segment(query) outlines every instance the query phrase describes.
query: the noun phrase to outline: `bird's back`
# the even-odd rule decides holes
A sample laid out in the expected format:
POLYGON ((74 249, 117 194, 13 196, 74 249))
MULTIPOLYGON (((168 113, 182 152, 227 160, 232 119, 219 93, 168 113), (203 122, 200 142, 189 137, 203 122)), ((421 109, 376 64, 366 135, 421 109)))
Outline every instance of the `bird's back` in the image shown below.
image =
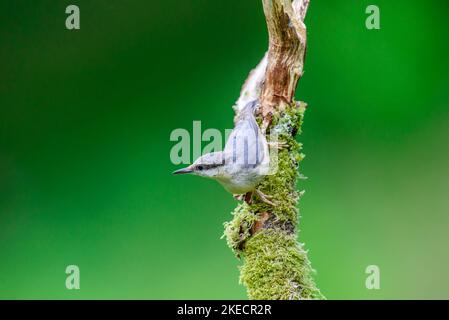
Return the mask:
POLYGON ((234 191, 243 191, 234 193, 243 193, 252 190, 268 171, 269 161, 268 147, 266 139, 260 130, 254 116, 255 102, 247 105, 236 118, 235 127, 229 136, 228 140, 224 149, 229 179, 230 180, 221 182, 228 189, 234 189, 234 191))

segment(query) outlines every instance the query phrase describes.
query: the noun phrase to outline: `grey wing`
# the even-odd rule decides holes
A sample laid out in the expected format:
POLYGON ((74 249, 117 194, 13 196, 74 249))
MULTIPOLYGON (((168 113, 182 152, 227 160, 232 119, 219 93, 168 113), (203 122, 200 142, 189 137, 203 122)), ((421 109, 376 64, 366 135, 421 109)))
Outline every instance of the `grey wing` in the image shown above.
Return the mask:
POLYGON ((255 119, 252 117, 247 117, 236 123, 236 126, 231 133, 225 146, 224 152, 228 155, 228 161, 230 161, 246 168, 252 168, 258 165, 264 160, 266 144, 266 140, 260 131, 255 119))

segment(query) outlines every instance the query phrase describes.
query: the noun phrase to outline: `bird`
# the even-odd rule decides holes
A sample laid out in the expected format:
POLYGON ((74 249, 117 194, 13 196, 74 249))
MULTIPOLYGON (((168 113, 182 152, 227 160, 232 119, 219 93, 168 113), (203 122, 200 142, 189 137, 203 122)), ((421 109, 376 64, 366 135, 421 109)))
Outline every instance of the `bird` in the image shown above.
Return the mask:
POLYGON ((233 194, 236 199, 250 201, 253 191, 257 193, 263 202, 273 205, 268 196, 256 188, 257 186, 269 172, 270 168, 270 162, 269 145, 264 134, 261 131, 255 119, 255 112, 259 106, 258 99, 247 103, 237 114, 235 120, 235 127, 231 132, 223 150, 202 155, 195 161, 190 166, 174 171, 173 174, 191 174, 212 179, 218 181, 229 193, 233 194))

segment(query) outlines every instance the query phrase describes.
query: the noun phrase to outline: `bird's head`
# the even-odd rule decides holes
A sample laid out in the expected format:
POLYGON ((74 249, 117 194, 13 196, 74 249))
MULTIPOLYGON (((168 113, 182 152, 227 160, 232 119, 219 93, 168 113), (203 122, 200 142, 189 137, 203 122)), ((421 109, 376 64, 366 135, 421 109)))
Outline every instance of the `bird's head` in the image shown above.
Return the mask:
POLYGON ((212 152, 204 155, 200 157, 191 165, 185 168, 180 169, 173 172, 173 174, 190 174, 217 179, 220 179, 224 173, 225 160, 224 156, 222 152, 212 152))

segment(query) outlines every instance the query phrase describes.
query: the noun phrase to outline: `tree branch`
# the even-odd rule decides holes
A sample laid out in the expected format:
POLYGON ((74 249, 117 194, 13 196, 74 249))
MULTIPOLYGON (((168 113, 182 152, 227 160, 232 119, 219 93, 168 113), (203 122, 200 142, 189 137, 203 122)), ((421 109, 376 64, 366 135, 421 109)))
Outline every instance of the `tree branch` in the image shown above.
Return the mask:
POLYGON ((244 263, 241 267, 240 281, 247 287, 249 297, 253 299, 308 299, 323 298, 312 277, 313 271, 302 244, 297 241, 298 208, 297 203, 303 192, 297 192, 296 183, 299 177, 298 166, 304 155, 300 152, 302 145, 295 140, 295 135, 300 132, 304 113, 306 107, 305 103, 295 102, 294 98, 297 84, 302 75, 306 50, 306 28, 304 22, 310 0, 262 0, 269 34, 269 50, 257 67, 251 72, 242 88, 240 97, 234 107, 237 114, 248 102, 259 99, 261 106, 258 117, 263 124, 263 131, 267 133, 275 132, 287 148, 280 150, 276 159, 278 167, 277 172, 266 177, 257 188, 272 198, 276 205, 268 205, 253 195, 250 200, 239 205, 233 212, 234 217, 232 221, 225 224, 225 234, 228 244, 237 257, 244 257, 244 263))
POLYGON ((303 22, 308 6, 309 0, 295 0, 292 5, 291 0, 264 0, 263 2, 269 36, 268 64, 265 79, 265 84, 260 99, 262 107, 261 112, 265 121, 269 121, 276 107, 281 109, 287 104, 291 104, 293 100, 298 81, 303 72, 304 61, 306 48, 306 28, 303 22))

